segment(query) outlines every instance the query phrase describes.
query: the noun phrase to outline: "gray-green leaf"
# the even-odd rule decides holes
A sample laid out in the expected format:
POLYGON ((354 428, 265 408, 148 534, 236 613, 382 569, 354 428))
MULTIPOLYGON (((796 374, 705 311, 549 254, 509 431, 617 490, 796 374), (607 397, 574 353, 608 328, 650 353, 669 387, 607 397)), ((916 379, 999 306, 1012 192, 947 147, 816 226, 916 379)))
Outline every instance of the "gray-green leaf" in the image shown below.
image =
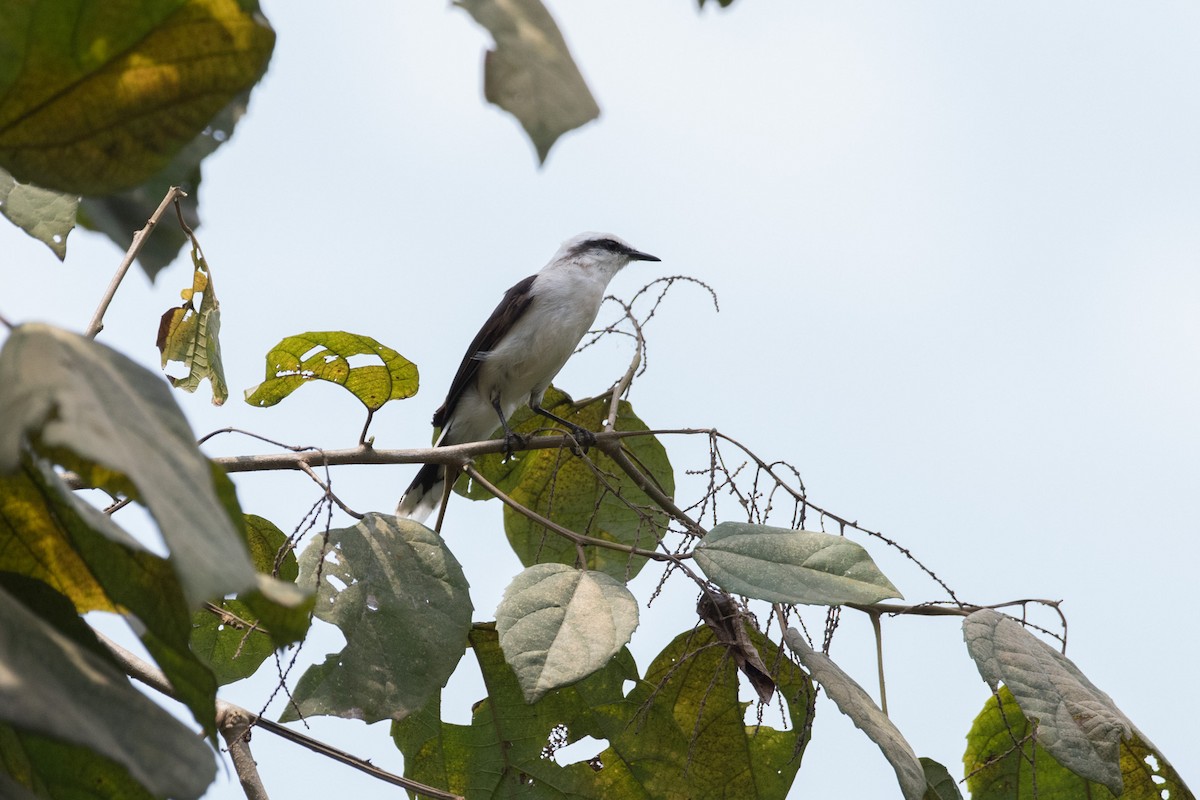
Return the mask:
POLYGON ((24 440, 36 440, 39 451, 73 467, 70 455, 117 472, 136 487, 138 499, 149 508, 171 552, 172 561, 190 606, 253 586, 256 577, 244 544, 216 494, 210 464, 197 447, 193 434, 164 380, 109 347, 43 324, 26 324, 13 331, 0 352, 0 471, 9 472, 18 465, 24 440))
POLYGON ((65 259, 67 234, 75 227, 76 214, 80 199, 78 195, 63 193, 17 182, 8 172, 0 168, 0 212, 29 235, 46 244, 61 260, 65 259))
POLYGON ((199 798, 215 775, 215 760, 203 740, 135 688, 113 664, 51 627, 5 591, 0 590, 0 695, 0 718, 13 726, 86 747, 126 767, 132 776, 158 797, 199 798))
POLYGON ((994 689, 1002 682, 1009 688, 1025 716, 1037 722, 1037 742, 1062 765, 1083 778, 1105 785, 1115 796, 1123 792, 1119 750, 1121 741, 1131 738, 1134 726, 1107 694, 1098 689, 1069 659, 1027 631, 1015 620, 988 608, 970 614, 963 622, 964 639, 983 679, 994 689))
MULTIPOLYGON (((415 522, 388 515, 369 514, 355 526, 330 531, 327 540, 318 536, 301 556, 299 586, 312 587, 320 570, 316 616, 339 627, 346 639, 346 647, 305 671, 292 695, 302 715, 329 715, 375 722, 384 719, 400 720, 423 707, 437 689, 443 687, 463 654, 472 614, 467 581, 457 560, 436 533, 415 522)), ((300 718, 290 704, 283 720, 300 718)))
POLYGON ((629 640, 638 623, 637 600, 622 583, 602 572, 575 569, 564 564, 546 563, 531 566, 518 575, 507 588, 496 613, 496 623, 501 647, 520 684, 527 702, 533 703, 549 691, 575 682, 601 669, 629 640))
POLYGON ((726 522, 713 527, 695 553, 695 560, 707 576, 727 592, 772 602, 821 605, 868 604, 903 596, 880 571, 864 548, 842 536, 759 525, 726 522))
POLYGON ((827 656, 812 649, 799 631, 790 627, 785 634, 785 641, 811 675, 826 691, 842 712, 878 746, 895 771, 905 800, 923 800, 927 788, 924 770, 911 747, 899 731, 862 688, 827 656))
POLYGON ((925 795, 924 800, 962 800, 962 795, 956 783, 945 766, 934 760, 926 757, 921 757, 919 760, 924 772, 928 788, 925 795))
POLYGON ((561 135, 598 117, 600 110, 575 63, 555 22, 540 0, 456 0, 456 4, 468 11, 477 22, 491 33, 497 47, 486 54, 484 94, 487 100, 514 115, 522 125, 537 150, 539 161, 544 163, 551 147, 561 135))

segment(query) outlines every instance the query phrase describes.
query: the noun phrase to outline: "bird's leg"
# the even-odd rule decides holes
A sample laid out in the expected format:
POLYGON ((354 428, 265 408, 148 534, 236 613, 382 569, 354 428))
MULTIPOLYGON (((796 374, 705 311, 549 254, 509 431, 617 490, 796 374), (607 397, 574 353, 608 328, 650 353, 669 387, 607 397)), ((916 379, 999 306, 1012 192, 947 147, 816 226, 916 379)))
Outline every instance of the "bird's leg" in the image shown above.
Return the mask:
POLYGON ((492 404, 500 420, 501 425, 505 433, 504 437, 506 458, 511 458, 515 450, 524 447, 526 443, 526 438, 512 430, 500 406, 499 397, 492 399, 492 404))
POLYGON ((584 452, 590 447, 595 445, 597 440, 594 432, 566 420, 541 407, 539 403, 531 403, 530 407, 536 413, 553 420, 568 428, 584 452))

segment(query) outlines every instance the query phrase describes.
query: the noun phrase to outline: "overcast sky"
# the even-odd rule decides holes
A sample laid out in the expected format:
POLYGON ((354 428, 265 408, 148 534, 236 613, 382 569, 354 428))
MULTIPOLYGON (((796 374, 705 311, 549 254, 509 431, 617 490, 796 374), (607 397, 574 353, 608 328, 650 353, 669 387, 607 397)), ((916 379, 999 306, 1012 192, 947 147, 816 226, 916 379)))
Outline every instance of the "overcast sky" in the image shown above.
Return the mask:
MULTIPOLYGON (((464 348, 507 286, 542 266, 564 238, 583 230, 611 230, 663 262, 631 265, 610 287, 625 298, 654 276, 687 273, 719 293, 720 314, 699 289, 678 285, 650 326, 650 365, 630 399, 651 427, 719 427, 767 458, 799 467, 813 501, 905 544, 969 602, 992 603, 1029 596, 1062 599, 1070 622, 1069 657, 1122 708, 1196 789, 1195 610, 1200 382, 1200 8, 1191 3, 753 2, 697 13, 691 2, 557 2, 551 7, 603 110, 600 120, 562 139, 541 170, 516 122, 481 100, 481 58, 489 37, 464 13, 436 3, 358 2, 335 15, 327 5, 264 2, 264 9, 280 35, 271 66, 233 140, 205 165, 200 236, 222 305, 222 338, 232 400, 215 410, 203 395, 179 398, 199 433, 232 424, 297 444, 352 446, 363 421, 358 406, 332 386, 307 388, 269 412, 245 406, 239 392, 261 380, 265 351, 284 335, 341 328, 376 337, 420 365, 422 392, 379 413, 373 428, 378 447, 420 446, 464 348)), ((988 696, 953 620, 905 619, 884 621, 891 714, 916 751, 960 774, 965 733, 988 696)), ((81 331, 121 256, 109 242, 75 231, 65 266, 21 232, 0 223, 0 311, 12 320, 47 319, 81 331)), ((895 778, 877 750, 823 698, 792 797, 897 797, 895 778)), ((505 583, 519 568, 502 537, 498 505, 454 501, 444 534, 468 571, 479 619, 490 619, 505 583)), ((393 797, 391 789, 262 734, 252 741, 268 787, 279 796, 393 797)), ((157 318, 191 280, 182 261, 150 283, 134 273, 111 308, 102 340, 155 368, 157 318)), ((243 506, 291 530, 316 496, 306 478, 253 476, 238 479, 243 506)), ((337 491, 356 509, 390 511, 413 469, 388 467, 335 472, 337 491)), ((642 670, 668 638, 692 625, 690 588, 643 611, 632 648, 642 670)), ((311 733, 393 770, 403 768, 384 726, 315 719, 311 733)), ((557 382, 576 397, 602 392, 629 362, 624 343, 614 341, 577 357, 557 382)), ((868 621, 847 611, 830 655, 865 686, 876 686, 868 621)), ((910 602, 944 598, 938 588, 895 554, 859 536, 910 602)), ((686 506, 702 487, 681 473, 708 465, 702 441, 667 440, 686 506)), ((446 700, 450 719, 464 723, 481 690, 469 676, 455 676, 446 700)), ((258 709, 271 686, 264 679, 227 687, 223 696, 258 709)), ((260 452, 261 445, 224 436, 209 453, 260 452)), ((207 795, 215 800, 242 796, 229 772, 207 795)), ((338 644, 329 635, 307 645, 313 661, 338 644)), ((643 602, 658 575, 648 570, 633 586, 643 602)))

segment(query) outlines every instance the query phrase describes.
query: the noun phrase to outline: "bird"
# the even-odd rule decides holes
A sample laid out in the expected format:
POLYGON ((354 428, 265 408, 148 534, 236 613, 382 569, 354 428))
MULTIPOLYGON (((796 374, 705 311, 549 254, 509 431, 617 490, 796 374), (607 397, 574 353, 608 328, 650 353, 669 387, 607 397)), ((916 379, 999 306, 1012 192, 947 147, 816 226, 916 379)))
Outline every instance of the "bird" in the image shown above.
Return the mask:
MULTIPOLYGON (((487 440, 498 427, 503 427, 507 453, 511 454, 524 440, 510 428, 508 419, 524 403, 534 412, 568 427, 579 445, 585 447, 595 443, 595 434, 555 415, 540 406, 546 390, 594 323, 610 280, 632 261, 658 262, 662 259, 636 249, 615 235, 587 231, 566 240, 542 270, 522 280, 510 288, 471 342, 452 381, 444 403, 433 414, 433 427, 441 429, 435 447, 487 440)), ((446 491, 447 471, 446 465, 424 464, 398 503, 397 516, 422 522, 439 506, 446 491)))

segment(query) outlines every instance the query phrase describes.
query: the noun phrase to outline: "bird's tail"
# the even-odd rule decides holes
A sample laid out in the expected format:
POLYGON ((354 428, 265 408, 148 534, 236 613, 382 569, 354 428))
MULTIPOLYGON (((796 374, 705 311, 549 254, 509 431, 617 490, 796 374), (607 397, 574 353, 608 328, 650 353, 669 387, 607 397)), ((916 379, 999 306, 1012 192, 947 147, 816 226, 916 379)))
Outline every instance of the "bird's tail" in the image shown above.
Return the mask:
POLYGON ((396 516, 412 519, 422 523, 438 507, 444 492, 446 476, 446 466, 437 464, 425 464, 421 468, 401 499, 396 510, 396 516))

